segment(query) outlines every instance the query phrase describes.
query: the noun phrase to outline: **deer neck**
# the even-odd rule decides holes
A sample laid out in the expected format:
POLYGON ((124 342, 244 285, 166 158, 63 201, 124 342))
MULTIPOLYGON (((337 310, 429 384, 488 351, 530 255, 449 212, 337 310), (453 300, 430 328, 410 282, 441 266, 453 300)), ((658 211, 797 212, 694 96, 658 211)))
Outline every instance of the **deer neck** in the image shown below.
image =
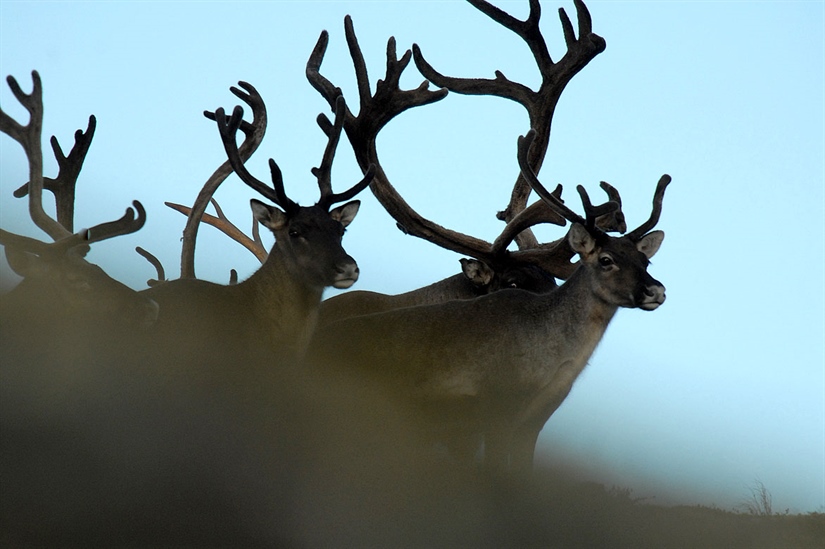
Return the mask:
POLYGON ((289 269, 281 256, 274 249, 266 261, 250 278, 240 284, 240 289, 250 297, 252 306, 255 312, 255 318, 261 321, 260 331, 263 338, 280 351, 285 351, 299 358, 303 355, 316 325, 323 288, 307 284, 306 279, 298 276, 289 269))
POLYGON ((568 339, 578 341, 577 346, 585 351, 589 357, 605 332, 610 322, 617 311, 619 307, 605 301, 594 292, 594 272, 586 267, 580 266, 559 289, 548 294, 547 298, 551 300, 551 313, 564 318, 560 318, 553 324, 565 326, 565 330, 571 330, 568 339))

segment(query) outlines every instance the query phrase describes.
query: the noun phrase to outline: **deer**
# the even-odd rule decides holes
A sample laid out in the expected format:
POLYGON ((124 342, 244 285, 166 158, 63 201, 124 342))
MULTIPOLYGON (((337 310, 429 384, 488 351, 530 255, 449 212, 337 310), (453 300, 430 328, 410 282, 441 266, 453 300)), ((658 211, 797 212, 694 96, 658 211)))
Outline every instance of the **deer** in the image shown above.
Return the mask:
POLYGON ((469 300, 406 308, 341 320, 318 330, 311 363, 375 382, 417 412, 435 423, 434 431, 456 439, 460 451, 469 432, 484 436, 484 467, 490 470, 524 474, 531 470, 537 436, 549 418, 563 402, 620 307, 653 311, 665 301, 665 287, 647 273, 648 262, 663 242, 664 232, 652 230, 658 221, 669 176, 662 176, 655 191, 651 218, 632 231, 617 238, 598 230, 586 191, 580 185, 579 192, 588 211, 586 219, 573 212, 543 187, 527 161, 535 132, 519 138, 518 159, 527 181, 540 197, 573 224, 567 236, 568 245, 580 258, 574 271, 558 289, 542 295, 511 288, 469 300))
MULTIPOLYGON (((483 1, 470 3, 516 33, 529 44, 542 76, 542 84, 537 93, 505 78, 498 72, 496 81, 444 77, 425 62, 417 45, 398 59, 394 37, 388 41, 386 77, 378 82, 375 94, 371 94, 366 66, 350 17, 345 18, 345 32, 358 83, 360 110, 358 117, 348 112, 343 124, 363 171, 377 163, 375 136, 394 116, 408 109, 442 100, 449 90, 465 94, 488 94, 515 100, 526 108, 532 125, 540 135, 531 154, 531 165, 538 169, 547 150, 553 111, 567 82, 605 48, 604 39, 593 33, 590 15, 583 2, 575 2, 579 18, 579 39, 575 37, 567 14, 560 8, 560 15, 569 53, 557 63, 552 61, 538 26, 540 14, 538 2, 531 2, 529 19, 522 23, 483 1), (427 80, 414 90, 400 90, 398 80, 413 56, 421 73, 442 88, 429 92, 427 80)), ((508 224, 493 244, 445 228, 421 216, 404 201, 389 181, 384 171, 379 169, 369 187, 402 231, 427 240, 447 249, 472 256, 461 260, 462 273, 422 288, 394 296, 364 291, 354 291, 332 297, 322 302, 320 323, 324 324, 348 317, 396 308, 441 302, 453 299, 470 299, 499 289, 517 287, 544 294, 556 287, 554 277, 564 279, 572 270, 567 260, 574 256, 562 240, 542 246, 542 252, 530 228, 533 224, 548 222, 562 225, 566 222, 540 200, 527 208, 526 203, 530 189, 521 175, 517 178, 509 206, 497 216, 508 224), (515 239, 521 250, 512 254, 505 247, 515 239)), ((307 64, 306 75, 311 84, 332 107, 341 90, 319 73, 329 39, 329 34, 323 31, 307 64)), ((606 231, 624 232, 626 227, 620 207, 599 215, 598 225, 606 231)), ((611 200, 621 205, 621 198, 613 187, 603 181, 602 186, 611 200)))
MULTIPOLYGON (((273 159, 269 161, 272 183, 271 188, 247 170, 239 152, 236 135, 243 122, 243 108, 237 105, 229 117, 221 107, 214 114, 227 157, 233 169, 243 182, 277 206, 270 206, 256 199, 249 201, 255 219, 274 234, 275 242, 262 266, 246 280, 227 286, 192 278, 182 278, 157 285, 140 293, 160 303, 161 309, 157 329, 162 335, 183 325, 197 347, 198 342, 230 341, 268 348, 290 357, 300 356, 308 343, 316 322, 318 307, 325 287, 348 288, 357 280, 359 272, 356 262, 344 250, 341 243, 345 228, 351 223, 359 209, 360 201, 351 199, 369 185, 373 173, 369 168, 361 181, 342 193, 334 193, 331 184, 331 168, 342 127, 345 104, 342 98, 337 107, 336 123, 328 133, 328 141, 320 166, 311 170, 320 188, 320 199, 312 206, 300 206, 286 195, 280 169, 273 159), (330 208, 341 201, 343 205, 330 208)), ((263 109, 263 102, 255 88, 241 81, 241 85, 253 98, 248 102, 263 109)), ((232 91, 238 96, 244 93, 236 88, 232 91)))
MULTIPOLYGON (((345 129, 362 169, 377 162, 375 137, 388 121, 407 109, 440 101, 447 95, 447 90, 470 95, 493 95, 516 101, 526 108, 531 125, 539 136, 530 157, 531 166, 538 170, 547 151, 554 109, 566 84, 606 47, 604 40, 593 32, 590 14, 582 2, 576 2, 579 24, 579 38, 575 35, 564 9, 558 10, 569 52, 560 60, 553 63, 539 27, 540 9, 538 2, 530 2, 530 15, 526 21, 519 21, 484 1, 473 1, 472 5, 521 37, 531 49, 542 78, 542 85, 535 93, 525 86, 508 80, 497 70, 495 81, 446 77, 433 69, 424 59, 417 44, 398 60, 394 38, 388 40, 386 77, 378 82, 375 94, 371 95, 366 65, 350 17, 345 18, 345 32, 358 83, 360 110, 358 116, 347 113, 345 129), (426 78, 442 88, 429 92, 427 80, 414 90, 401 90, 397 83, 412 57, 426 78)), ((394 296, 364 291, 355 291, 331 297, 322 303, 320 323, 324 324, 347 317, 401 307, 434 303, 455 299, 469 299, 503 288, 517 287, 541 293, 550 291, 556 286, 554 278, 565 279, 573 270, 568 261, 574 255, 563 239, 540 246, 530 230, 531 225, 547 222, 562 225, 566 222, 540 200, 526 207, 530 188, 520 174, 516 181, 509 204, 497 217, 508 224, 493 244, 444 228, 415 212, 390 184, 385 172, 380 169, 370 185, 371 190, 405 233, 423 238, 440 246, 473 257, 461 260, 463 276, 456 275, 422 288, 394 296), (514 238, 520 250, 512 255, 505 248, 514 238)), ((307 64, 307 78, 332 107, 341 90, 319 73, 329 38, 324 30, 307 64)), ((603 181, 601 186, 619 207, 598 216, 597 226, 609 232, 624 232, 626 228, 618 191, 603 181)))
POLYGON ((0 108, 0 131, 8 135, 22 146, 29 164, 29 181, 13 193, 19 199, 28 196, 28 206, 32 221, 54 241, 49 243, 0 229, 0 241, 11 269, 24 279, 13 289, 0 298, 0 308, 3 318, 11 324, 5 327, 7 335, 13 324, 25 330, 26 320, 44 322, 49 318, 54 331, 61 327, 65 331, 82 320, 86 322, 95 319, 102 324, 121 322, 135 326, 150 326, 158 317, 158 304, 109 276, 102 268, 87 261, 85 257, 95 242, 133 233, 141 229, 146 222, 146 212, 141 203, 136 200, 120 219, 99 224, 74 233, 74 205, 77 180, 94 135, 97 120, 91 115, 86 131, 76 130, 74 145, 68 155, 64 154, 56 137, 52 136, 50 142, 60 170, 55 178, 44 177, 41 140, 43 116, 42 83, 39 72, 32 71, 32 92, 26 94, 13 76, 8 76, 7 81, 12 93, 30 115, 30 122, 23 126, 0 108), (56 217, 50 216, 43 207, 43 190, 49 190, 54 195, 56 217))

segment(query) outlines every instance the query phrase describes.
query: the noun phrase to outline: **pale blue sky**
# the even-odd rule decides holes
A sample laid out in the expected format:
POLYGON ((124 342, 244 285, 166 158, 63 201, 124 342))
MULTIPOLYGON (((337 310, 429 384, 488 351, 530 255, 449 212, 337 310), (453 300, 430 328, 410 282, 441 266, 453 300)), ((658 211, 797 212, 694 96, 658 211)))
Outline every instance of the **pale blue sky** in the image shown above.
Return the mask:
MULTIPOLYGON (((647 218, 654 186, 662 172, 673 175, 660 224, 668 235, 650 271, 668 287, 668 302, 654 313, 621 310, 569 398, 547 425, 540 440, 541 459, 578 462, 596 480, 633 488, 636 495, 676 502, 735 506, 757 478, 773 493, 775 508, 808 511, 825 508, 825 60, 825 8, 822 2, 612 2, 589 1, 595 31, 607 40, 607 48, 570 83, 559 104, 542 178, 547 184, 584 185, 596 192, 601 179, 621 189, 630 226, 647 218)), ((249 169, 266 178, 266 159, 274 156, 284 172, 288 194, 305 204, 318 197, 309 169, 319 164, 325 140, 313 121, 327 106, 304 79, 305 62, 322 28, 332 33, 323 72, 355 102, 354 79, 343 36, 343 15, 351 14, 374 81, 383 75, 386 38, 394 34, 402 51, 416 41, 435 68, 455 76, 490 77, 497 68, 512 79, 534 86, 539 80, 530 53, 516 37, 461 1, 328 2, 17 2, 0 0, 0 73, 15 76, 28 91, 32 68, 42 74, 46 110, 44 138, 56 133, 66 151, 91 113, 99 125, 78 186, 78 227, 118 217, 134 198, 148 207, 149 221, 140 233, 96 246, 90 257, 113 275, 139 289, 154 272, 132 249, 139 244, 161 257, 171 277, 177 275, 183 217, 162 206, 165 199, 188 204, 223 156, 215 126, 200 113, 238 103, 228 88, 243 79, 258 87, 269 108, 270 131, 249 169)), ((504 206, 516 175, 515 138, 529 129, 522 107, 501 99, 452 95, 439 103, 402 114, 381 134, 382 163, 399 191, 423 214, 450 227, 491 241, 502 227, 493 214, 504 206)), ((373 198, 364 194, 362 209, 344 241, 363 271, 356 287, 393 293, 415 288, 457 272, 459 256, 401 234, 373 198)), ((27 179, 25 160, 17 144, 0 136, 0 222, 5 229, 40 237, 11 192, 27 179)), ((253 256, 207 227, 199 240, 197 266, 200 277, 226 282, 231 267, 247 274, 257 267, 253 256)), ((216 194, 227 214, 246 230, 250 226, 249 189, 232 178, 216 194)), ((544 0, 543 29, 555 59, 565 50, 556 10, 561 5, 574 17, 572 1, 544 0)), ((349 148, 342 142, 334 170, 333 185, 348 186, 360 178, 349 148)), ((19 117, 21 110, 4 83, 0 98, 4 109, 19 117)), ((527 0, 496 2, 519 18, 527 14, 527 0)), ((422 79, 412 65, 405 80, 411 88, 422 79)), ((555 227, 538 233, 546 240, 557 238, 563 231, 555 227)), ((46 144, 48 175, 56 170, 46 144)))

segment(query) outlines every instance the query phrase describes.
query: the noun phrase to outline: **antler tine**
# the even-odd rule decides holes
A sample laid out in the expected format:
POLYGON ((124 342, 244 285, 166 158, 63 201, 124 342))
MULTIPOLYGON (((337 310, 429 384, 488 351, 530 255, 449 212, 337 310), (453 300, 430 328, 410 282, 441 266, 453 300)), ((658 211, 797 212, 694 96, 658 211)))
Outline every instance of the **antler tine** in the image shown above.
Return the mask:
POLYGON ((618 206, 616 210, 596 219, 596 226, 606 232, 617 232, 623 234, 627 231, 627 227, 625 217, 621 208, 622 204, 621 197, 618 191, 613 186, 606 182, 602 181, 599 186, 605 191, 608 196, 609 201, 615 202, 618 206))
POLYGON ((332 164, 343 126, 346 106, 343 96, 339 96, 336 101, 335 106, 335 116, 333 125, 329 131, 325 131, 328 138, 327 144, 322 159, 321 166, 311 168, 312 174, 317 178, 319 187, 321 192, 321 198, 319 202, 325 202, 332 193, 331 176, 332 164))
POLYGON ((30 117, 29 123, 24 126, 13 119, 5 112, 0 109, 0 130, 19 142, 23 148, 29 163, 29 210, 30 216, 36 225, 54 240, 59 240, 73 233, 47 214, 43 208, 42 201, 42 193, 44 185, 43 170, 43 158, 41 142, 43 117, 42 84, 38 71, 32 71, 33 88, 31 94, 26 94, 13 76, 7 76, 7 82, 14 96, 29 113, 30 117))
MULTIPOLYGON (((56 178, 43 177, 43 188, 53 193, 56 205, 57 221, 69 231, 74 231, 74 212, 77 180, 91 144, 96 126, 96 117, 91 114, 86 131, 78 129, 75 133, 75 143, 68 155, 64 154, 57 138, 52 136, 50 141, 58 166, 58 174, 56 178)), ((17 199, 27 196, 30 184, 28 182, 12 193, 17 199)))
MULTIPOLYGON (((532 53, 542 77, 542 83, 537 91, 507 79, 501 71, 495 71, 495 79, 461 78, 449 77, 435 70, 424 58, 419 47, 414 44, 413 51, 416 64, 423 75, 437 85, 458 93, 473 95, 493 95, 519 102, 528 112, 530 127, 538 131, 537 142, 529 153, 529 164, 535 172, 539 171, 547 151, 553 115, 559 99, 568 82, 585 66, 607 47, 604 39, 592 32, 592 21, 588 10, 581 0, 574 0, 577 12, 579 37, 575 36, 570 20, 563 8, 558 11, 567 48, 565 55, 557 62, 553 62, 539 26, 541 12, 539 0, 530 0, 530 12, 527 19, 523 21, 515 18, 484 0, 467 0, 470 4, 495 21, 515 33, 525 41, 532 53)), ((508 223, 526 207, 531 189, 522 172, 516 179, 508 205, 501 218, 508 223)), ((518 239, 521 248, 534 247, 539 245, 531 231, 524 231, 518 239)))
POLYGON ((665 190, 671 181, 671 177, 667 174, 663 174, 659 180, 654 194, 652 211, 648 220, 634 230, 627 234, 627 237, 635 241, 639 240, 657 224, 660 217, 665 190))
POLYGON ((139 246, 135 248, 136 252, 143 257, 156 269, 157 275, 157 279, 147 279, 147 285, 151 287, 157 286, 166 281, 165 270, 160 260, 154 255, 143 248, 139 246))
POLYGON ((146 212, 143 206, 138 200, 132 202, 134 209, 131 207, 127 208, 125 213, 120 219, 113 221, 101 223, 90 228, 85 231, 87 244, 89 244, 118 236, 134 233, 143 227, 146 221, 146 212), (135 215, 135 210, 137 213, 137 218, 135 215))
POLYGON ((320 168, 312 168, 312 173, 317 177, 321 194, 318 205, 328 208, 332 204, 348 200, 352 198, 366 188, 372 181, 375 174, 375 165, 370 163, 361 181, 343 193, 333 193, 331 182, 331 167, 344 123, 348 111, 344 97, 339 95, 335 103, 335 122, 330 125, 329 121, 323 114, 318 117, 318 124, 328 137, 328 142, 320 168))
POLYGON ((612 201, 596 206, 592 204, 584 187, 578 184, 577 191, 581 198, 585 213, 585 225, 588 230, 592 232, 597 231, 603 231, 597 224, 598 220, 613 213, 619 209, 619 204, 612 201))
MULTIPOLYGON (((376 164, 370 163, 363 177, 359 182, 349 189, 341 193, 331 193, 331 183, 329 187, 330 193, 326 195, 323 192, 318 204, 323 206, 328 207, 332 204, 349 200, 358 194, 370 185, 376 173, 376 164)), ((318 125, 331 140, 334 132, 337 132, 336 141, 340 137, 341 127, 338 125, 339 119, 342 125, 345 114, 343 114, 339 117, 338 113, 344 113, 348 112, 345 103, 343 96, 340 96, 336 103, 336 124, 331 123, 324 113, 318 115, 317 120, 318 125)), ((313 168, 313 174, 316 174, 316 170, 320 170, 320 168, 313 168)))

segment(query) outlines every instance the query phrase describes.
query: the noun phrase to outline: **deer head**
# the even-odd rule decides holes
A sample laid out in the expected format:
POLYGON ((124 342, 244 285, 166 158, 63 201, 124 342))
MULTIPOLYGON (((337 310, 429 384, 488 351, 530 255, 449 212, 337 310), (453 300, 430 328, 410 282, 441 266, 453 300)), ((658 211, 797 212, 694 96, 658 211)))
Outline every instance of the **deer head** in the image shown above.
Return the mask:
POLYGON ((369 185, 374 175, 374 169, 368 168, 362 180, 343 193, 333 193, 331 183, 331 166, 342 129, 346 106, 341 96, 336 105, 336 120, 331 129, 327 129, 328 141, 320 167, 311 169, 320 188, 320 198, 314 206, 302 207, 287 197, 280 168, 272 158, 269 162, 272 182, 272 188, 254 177, 246 168, 239 153, 235 135, 242 124, 243 108, 237 105, 229 118, 221 107, 214 114, 230 164, 239 177, 248 185, 278 206, 271 206, 255 199, 250 200, 254 218, 274 233, 276 242, 274 249, 296 277, 305 280, 310 286, 348 288, 357 280, 359 273, 356 262, 345 252, 341 244, 345 229, 354 218, 360 206, 360 201, 354 200, 331 209, 333 204, 350 200, 369 185))
POLYGON ((665 190, 671 179, 669 175, 664 175, 660 178, 654 195, 652 212, 648 220, 632 231, 621 237, 612 237, 596 226, 596 219, 619 206, 613 201, 601 208, 592 207, 587 192, 582 186, 577 187, 587 214, 585 219, 573 212, 543 186, 527 161, 529 150, 536 134, 531 131, 525 136, 520 136, 518 141, 519 163, 526 181, 545 202, 573 224, 567 240, 572 251, 580 256, 582 264, 595 275, 594 293, 605 302, 616 306, 654 310, 665 301, 665 287, 647 273, 648 262, 658 250, 664 238, 664 231, 652 231, 659 219, 665 190))
POLYGON ((11 91, 30 114, 30 122, 23 126, 0 109, 0 130, 21 143, 29 163, 29 181, 15 192, 16 197, 28 197, 30 215, 35 224, 55 241, 48 243, 0 229, 0 240, 11 268, 24 279, 17 293, 25 295, 29 302, 43 301, 53 315, 58 310, 72 313, 100 315, 146 324, 154 322, 158 313, 157 304, 110 277, 99 267, 88 262, 84 259, 92 243, 138 231, 146 222, 146 213, 140 202, 134 201, 123 217, 115 221, 102 223, 73 234, 75 190, 77 179, 94 133, 96 119, 91 115, 86 133, 78 129, 75 135, 75 144, 68 155, 64 154, 55 136, 50 141, 60 170, 56 178, 44 178, 41 136, 43 115, 42 84, 38 72, 32 71, 33 88, 31 93, 26 94, 12 76, 7 79, 11 91), (48 215, 43 208, 42 199, 44 189, 51 191, 55 199, 57 219, 48 215))

